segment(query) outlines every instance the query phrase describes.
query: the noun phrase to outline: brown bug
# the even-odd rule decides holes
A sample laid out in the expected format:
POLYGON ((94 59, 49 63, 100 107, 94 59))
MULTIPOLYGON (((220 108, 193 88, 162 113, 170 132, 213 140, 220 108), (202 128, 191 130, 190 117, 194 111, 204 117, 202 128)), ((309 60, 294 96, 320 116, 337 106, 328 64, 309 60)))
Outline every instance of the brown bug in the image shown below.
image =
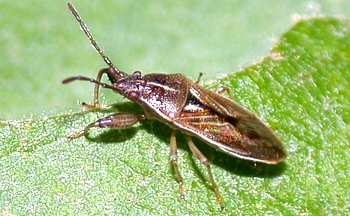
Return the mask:
POLYGON ((101 50, 90 33, 86 25, 81 19, 74 7, 69 2, 68 7, 93 46, 109 67, 100 70, 96 79, 81 76, 71 77, 64 80, 64 84, 77 80, 87 81, 95 83, 94 96, 94 105, 83 104, 91 108, 99 107, 99 87, 110 89, 137 103, 143 108, 144 114, 138 116, 130 113, 117 113, 100 119, 88 125, 85 129, 67 137, 69 141, 84 135, 93 127, 121 129, 130 127, 141 120, 152 119, 165 123, 173 129, 170 139, 170 154, 171 160, 179 186, 181 198, 184 198, 183 191, 183 180, 177 165, 177 153, 176 132, 179 131, 185 134, 189 147, 194 155, 206 166, 210 182, 220 205, 224 208, 221 197, 213 177, 209 162, 192 141, 191 137, 196 137, 211 146, 229 155, 243 159, 270 164, 277 164, 285 159, 286 153, 280 139, 254 114, 232 100, 229 89, 224 87, 220 88, 215 92, 210 91, 198 85, 200 77, 194 82, 188 79, 182 74, 149 74, 142 76, 140 71, 136 71, 129 75, 119 70, 101 50), (107 75, 112 84, 100 83, 103 74, 107 75), (226 91, 230 98, 221 95, 226 91))

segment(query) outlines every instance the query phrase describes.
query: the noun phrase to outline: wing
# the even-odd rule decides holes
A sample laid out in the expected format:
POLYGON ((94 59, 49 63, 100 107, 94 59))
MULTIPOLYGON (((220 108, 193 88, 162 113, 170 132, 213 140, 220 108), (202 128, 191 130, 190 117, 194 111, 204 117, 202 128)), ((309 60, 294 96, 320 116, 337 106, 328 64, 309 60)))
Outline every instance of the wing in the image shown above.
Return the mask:
POLYGON ((189 98, 184 108, 180 117, 175 120, 175 125, 180 128, 188 134, 203 140, 210 145, 228 154, 239 158, 261 162, 271 164, 276 164, 284 160, 286 153, 280 140, 269 127, 266 126, 255 114, 234 102, 233 100, 200 87, 196 85, 190 88, 189 98))

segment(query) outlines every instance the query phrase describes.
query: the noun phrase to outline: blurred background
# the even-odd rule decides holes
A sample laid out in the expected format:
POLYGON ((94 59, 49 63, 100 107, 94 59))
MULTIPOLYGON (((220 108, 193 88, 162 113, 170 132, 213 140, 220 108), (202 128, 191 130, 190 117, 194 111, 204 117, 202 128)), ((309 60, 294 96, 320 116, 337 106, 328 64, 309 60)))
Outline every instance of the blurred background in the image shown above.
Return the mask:
MULTIPOLYGON (((148 1, 108 0, 102 1, 72 0, 71 3, 75 6, 100 46, 118 68, 129 73, 140 69, 144 74, 157 72, 172 73, 184 73, 191 79, 196 79, 200 71, 204 73, 203 83, 207 82, 255 63, 266 55, 279 37, 291 27, 298 19, 316 16, 325 16, 350 17, 350 2, 345 0, 322 0, 314 1, 290 0, 280 1, 276 0, 264 1, 180 1, 160 0, 148 1)), ((66 0, 55 0, 48 4, 38 0, 17 1, 1 0, 0 5, 0 119, 15 119, 38 118, 82 109, 76 101, 91 102, 93 94, 93 84, 85 82, 76 82, 62 86, 61 81, 69 76, 82 75, 95 78, 98 70, 107 66, 93 49, 66 6, 66 0)), ((108 105, 119 100, 117 95, 109 91, 102 91, 108 105)))

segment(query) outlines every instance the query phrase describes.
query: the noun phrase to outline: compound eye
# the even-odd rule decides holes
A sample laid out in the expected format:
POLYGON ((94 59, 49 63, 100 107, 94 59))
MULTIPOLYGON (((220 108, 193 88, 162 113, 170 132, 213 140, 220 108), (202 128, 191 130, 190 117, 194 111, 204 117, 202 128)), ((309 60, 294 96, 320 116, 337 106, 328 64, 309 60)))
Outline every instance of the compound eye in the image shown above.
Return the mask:
POLYGON ((137 99, 139 97, 139 93, 136 91, 131 91, 128 93, 128 97, 131 99, 137 99))
POLYGON ((141 76, 141 72, 139 71, 135 71, 134 70, 133 75, 137 76, 141 76))

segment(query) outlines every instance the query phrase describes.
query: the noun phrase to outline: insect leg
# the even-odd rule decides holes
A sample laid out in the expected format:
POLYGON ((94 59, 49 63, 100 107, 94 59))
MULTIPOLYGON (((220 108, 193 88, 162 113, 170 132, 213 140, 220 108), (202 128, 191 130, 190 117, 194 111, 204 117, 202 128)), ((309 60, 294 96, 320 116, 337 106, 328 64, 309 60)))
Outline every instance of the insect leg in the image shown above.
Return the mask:
POLYGON ((67 136, 68 141, 70 141, 74 139, 82 136, 86 134, 90 129, 91 128, 96 127, 103 128, 120 129, 124 129, 130 127, 139 121, 145 119, 144 115, 137 116, 132 114, 126 113, 119 113, 111 115, 100 119, 88 125, 85 129, 78 132, 74 134, 70 135, 67 136))
POLYGON ((229 98, 233 99, 233 97, 231 91, 228 87, 220 86, 222 87, 219 87, 216 91, 217 94, 223 94, 224 92, 228 92, 227 93, 229 96, 229 98))
MULTIPOLYGON (((96 81, 101 82, 102 76, 103 74, 107 74, 113 85, 114 80, 111 80, 118 74, 115 74, 115 71, 111 68, 104 68, 99 71, 97 77, 96 76, 96 81)), ((99 90, 100 84, 96 83, 95 82, 94 95, 94 104, 92 105, 88 105, 90 104, 83 103, 83 105, 91 109, 94 108, 101 108, 100 104, 99 103, 99 90)))
POLYGON ((196 85, 197 84, 198 85, 202 76, 204 75, 202 74, 204 73, 200 72, 198 78, 194 81, 196 85))
POLYGON ((195 145, 192 140, 191 137, 187 136, 186 136, 188 143, 189 146, 194 156, 198 158, 202 164, 206 166, 208 173, 210 182, 212 186, 214 192, 219 203, 221 207, 221 209, 223 209, 225 208, 222 202, 222 199, 218 189, 218 187, 214 180, 211 169, 210 164, 208 160, 195 145))
POLYGON ((176 180, 178 181, 180 193, 180 198, 183 199, 184 199, 183 188, 183 179, 177 165, 177 158, 178 160, 177 151, 176 134, 176 130, 173 130, 170 140, 170 155, 171 161, 175 174, 176 180))

